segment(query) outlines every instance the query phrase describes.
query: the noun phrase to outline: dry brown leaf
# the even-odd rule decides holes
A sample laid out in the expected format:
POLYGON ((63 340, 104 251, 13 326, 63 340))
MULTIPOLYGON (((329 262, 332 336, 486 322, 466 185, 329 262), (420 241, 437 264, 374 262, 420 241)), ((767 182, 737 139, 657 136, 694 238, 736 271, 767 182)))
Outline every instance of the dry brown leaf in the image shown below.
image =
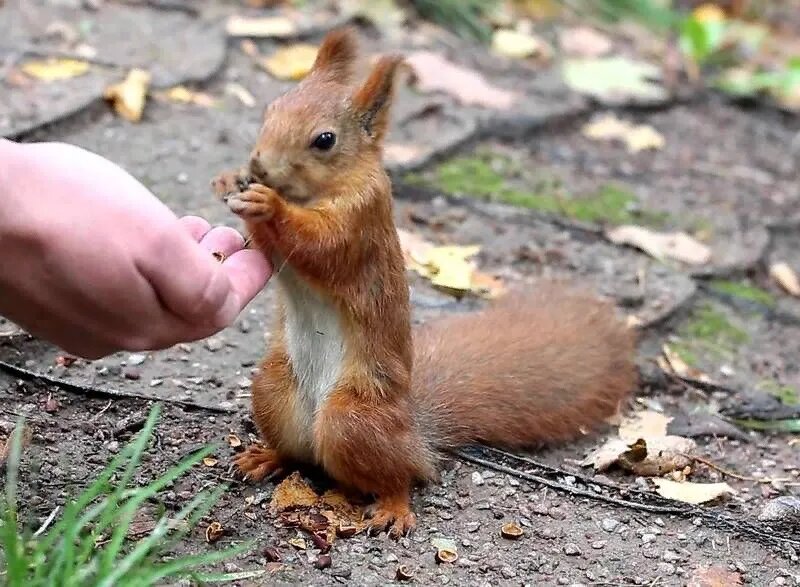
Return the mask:
MULTIPOLYGON (((9 443, 10 437, 5 439, 0 439, 0 465, 3 465, 6 461, 10 453, 11 447, 9 443)), ((23 425, 23 429, 21 437, 21 451, 25 449, 29 445, 32 438, 32 430, 27 425, 23 425)))
POLYGON ((785 262, 779 262, 771 265, 770 270, 771 277, 783 288, 792 295, 800 297, 800 281, 794 270, 785 262))
POLYGON ((612 44, 609 38, 596 30, 589 27, 585 27, 581 26, 562 30, 559 35, 559 43, 563 52, 570 55, 578 57, 599 57, 608 53, 612 49, 612 44))
POLYGON ((256 105, 256 101, 253 95, 243 86, 237 83, 232 82, 225 85, 225 92, 234 96, 244 105, 248 107, 253 107, 256 105))
POLYGON ((44 81, 54 81, 72 78, 83 75, 89 71, 90 66, 88 62, 72 59, 65 59, 50 58, 42 60, 35 60, 29 61, 21 65, 21 70, 26 74, 37 79, 44 81))
POLYGON ((317 494, 300 475, 296 470, 289 476, 284 479, 275 489, 273 493, 270 505, 270 510, 274 513, 278 513, 293 510, 300 508, 313 506, 320 498, 317 494))
POLYGON ((261 64, 268 73, 277 79, 286 80, 300 80, 308 74, 312 67, 316 58, 317 52, 317 47, 308 44, 300 43, 281 48, 270 56, 261 60, 261 64))
POLYGON ((692 504, 700 504, 712 501, 724 495, 736 493, 727 483, 708 483, 678 482, 660 478, 654 478, 653 481, 657 487, 657 493, 666 498, 692 504))
POLYGON ((207 543, 211 544, 216 542, 224 535, 225 531, 221 523, 217 521, 212 521, 207 527, 205 532, 205 536, 207 543))
POLYGON ((623 419, 619 427, 619 437, 625 440, 632 441, 641 438, 663 437, 667 435, 667 427, 672 418, 651 410, 645 410, 623 419))
POLYGON ((511 107, 515 101, 515 94, 509 91, 498 88, 492 85, 478 72, 456 65, 437 53, 426 51, 418 51, 408 56, 406 61, 413 71, 416 88, 423 93, 443 92, 452 96, 462 104, 476 106, 499 109, 506 109, 511 107))
POLYGON ((252 18, 233 15, 226 21, 226 31, 229 36, 240 37, 273 38, 285 39, 297 35, 297 27, 293 21, 286 17, 281 16, 271 17, 260 17, 252 18))
POLYGON ((615 465, 638 475, 647 476, 661 475, 691 465, 692 460, 684 455, 689 454, 695 449, 696 444, 693 440, 678 436, 655 436, 633 442, 619 438, 613 438, 587 456, 582 463, 583 466, 591 466, 598 471, 603 471, 615 465))
POLYGON ((552 55, 552 50, 548 43, 538 37, 528 33, 512 29, 498 29, 493 34, 491 47, 493 52, 503 56, 518 59, 523 59, 531 57, 536 57, 542 59, 549 59, 552 55))
POLYGON ((640 226, 632 225, 623 225, 611 229, 606 232, 606 236, 613 244, 628 245, 638 248, 656 259, 670 258, 690 265, 701 265, 707 263, 711 260, 711 249, 684 232, 668 233, 659 233, 640 226))
POLYGON ((139 122, 141 119, 151 78, 150 72, 139 69, 132 69, 122 82, 109 86, 104 93, 105 99, 111 102, 114 109, 119 115, 131 122, 139 122))
POLYGON ((689 587, 734 587, 742 585, 742 578, 739 572, 732 571, 724 567, 718 566, 708 566, 699 568, 694 570, 686 585, 689 587))

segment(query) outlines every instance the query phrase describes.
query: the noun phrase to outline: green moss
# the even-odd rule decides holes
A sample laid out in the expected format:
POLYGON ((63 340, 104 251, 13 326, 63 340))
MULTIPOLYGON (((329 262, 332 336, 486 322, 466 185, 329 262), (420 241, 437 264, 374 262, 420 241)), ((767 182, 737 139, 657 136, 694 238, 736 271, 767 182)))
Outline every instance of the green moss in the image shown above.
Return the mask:
POLYGON ((768 292, 762 289, 744 282, 738 282, 722 280, 715 280, 710 283, 711 288, 718 292, 726 294, 730 296, 759 303, 769 307, 774 306, 776 302, 774 297, 768 292))
POLYGON ((800 392, 792 386, 782 385, 776 381, 770 379, 760 382, 757 387, 762 390, 774 396, 780 400, 782 404, 791 406, 800 405, 800 392))
POLYGON ((454 158, 440 165, 435 171, 431 180, 426 180, 418 175, 408 175, 405 179, 411 183, 431 183, 446 193, 466 195, 488 199, 534 210, 558 214, 586 222, 615 224, 636 223, 652 226, 663 226, 669 218, 669 214, 639 209, 636 196, 624 188, 611 184, 603 186, 594 194, 583 197, 568 197, 557 182, 541 182, 530 189, 519 189, 513 185, 513 180, 524 173, 511 160, 491 152, 479 151, 475 155, 454 158))
POLYGON ((684 325, 683 332, 687 338, 704 341, 724 347, 733 349, 747 342, 749 338, 747 333, 730 322, 725 314, 709 305, 702 305, 694 311, 689 321, 684 325))

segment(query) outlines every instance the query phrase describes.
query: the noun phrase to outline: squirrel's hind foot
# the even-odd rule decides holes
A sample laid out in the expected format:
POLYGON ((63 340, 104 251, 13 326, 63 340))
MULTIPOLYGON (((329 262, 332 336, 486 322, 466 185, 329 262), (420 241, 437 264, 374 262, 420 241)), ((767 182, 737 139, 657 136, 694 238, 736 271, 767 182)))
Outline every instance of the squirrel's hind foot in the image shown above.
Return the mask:
POLYGON ((235 457, 234 464, 236 468, 245 480, 258 482, 269 476, 279 474, 282 470, 282 463, 277 451, 257 445, 251 445, 246 450, 235 457))
POLYGON ((416 515, 411 511, 409 495, 406 493, 402 495, 380 498, 366 510, 366 517, 370 518, 369 527, 370 533, 375 534, 385 530, 391 538, 396 539, 411 532, 416 527, 416 515))

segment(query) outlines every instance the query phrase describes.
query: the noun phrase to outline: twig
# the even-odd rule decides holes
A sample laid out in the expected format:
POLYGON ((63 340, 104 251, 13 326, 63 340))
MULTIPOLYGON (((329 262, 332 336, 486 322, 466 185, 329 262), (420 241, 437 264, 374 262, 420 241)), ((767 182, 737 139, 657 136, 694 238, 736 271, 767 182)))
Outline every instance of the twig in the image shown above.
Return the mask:
POLYGON ((543 477, 522 471, 456 450, 456 455, 463 460, 505 473, 567 493, 600 501, 652 513, 671 514, 687 514, 686 508, 669 506, 662 506, 643 504, 609 496, 550 480, 543 477))
POLYGON ((52 522, 60 509, 61 505, 57 505, 53 510, 47 518, 39 528, 34 532, 33 537, 35 538, 43 534, 52 522))
POLYGON ((220 413, 235 413, 236 409, 223 407, 216 405, 206 405, 179 399, 155 397, 133 392, 99 388, 70 382, 34 372, 8 363, 0 360, 0 370, 24 380, 43 383, 61 389, 75 393, 80 393, 90 396, 117 399, 132 399, 161 402, 180 406, 189 409, 197 409, 220 413))
POLYGON ((133 65, 111 61, 67 51, 29 46, 16 47, 0 46, 0 53, 6 53, 20 56, 27 55, 31 55, 43 58, 67 59, 86 62, 98 66, 119 69, 124 69, 132 67, 133 65))
POLYGON ((721 473, 726 476, 744 481, 755 482, 769 482, 769 480, 743 476, 717 465, 711 461, 699 456, 681 453, 685 457, 697 461, 721 473))

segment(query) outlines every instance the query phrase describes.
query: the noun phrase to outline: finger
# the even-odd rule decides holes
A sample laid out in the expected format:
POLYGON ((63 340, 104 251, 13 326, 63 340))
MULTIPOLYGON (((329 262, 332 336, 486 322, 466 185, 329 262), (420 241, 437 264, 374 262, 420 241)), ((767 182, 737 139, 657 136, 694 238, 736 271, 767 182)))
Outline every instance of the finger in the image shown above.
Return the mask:
POLYGON ((211 230, 211 225, 203 218, 196 216, 186 216, 179 219, 182 226, 187 230, 194 240, 199 241, 211 230))
POLYGON ((228 276, 231 289, 228 298, 217 314, 215 324, 220 327, 224 327, 232 323, 239 314, 265 286, 272 274, 272 265, 260 251, 246 249, 237 252, 224 261, 222 268, 228 276))
POLYGON ((244 245, 244 238, 239 232, 232 228, 220 226, 214 228, 204 236, 200 242, 201 246, 210 252, 218 252, 227 257, 242 249, 244 245))

